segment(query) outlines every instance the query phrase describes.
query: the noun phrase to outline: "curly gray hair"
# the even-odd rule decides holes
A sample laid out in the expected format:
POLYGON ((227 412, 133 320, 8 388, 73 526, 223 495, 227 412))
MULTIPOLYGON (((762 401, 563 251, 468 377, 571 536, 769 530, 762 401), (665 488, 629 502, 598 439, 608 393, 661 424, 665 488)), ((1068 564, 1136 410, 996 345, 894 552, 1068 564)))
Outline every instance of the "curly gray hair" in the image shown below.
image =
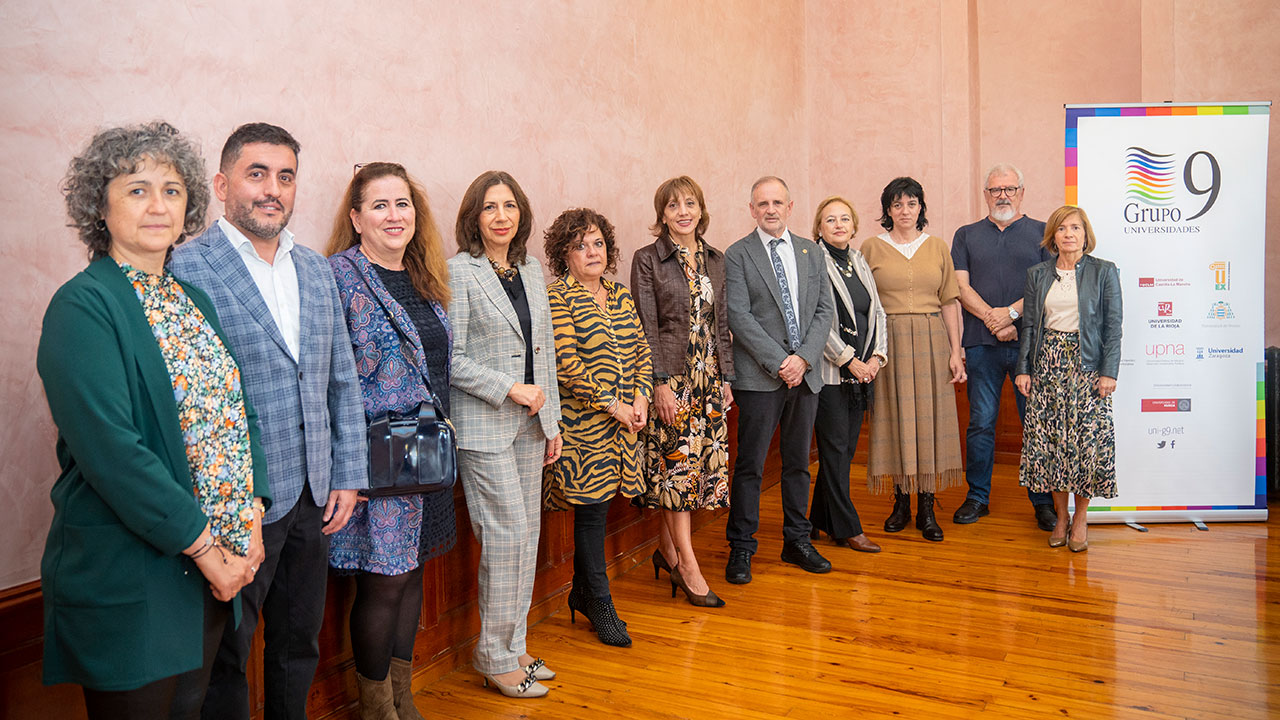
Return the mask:
POLYGON ((178 242, 204 229, 210 194, 203 157, 195 144, 167 122, 157 121, 144 124, 106 129, 96 134, 84 151, 70 162, 62 189, 65 198, 70 227, 77 229, 81 240, 88 248, 90 260, 96 260, 107 255, 112 241, 103 219, 107 203, 107 187, 111 180, 120 175, 137 172, 144 161, 149 159, 172 166, 182 178, 187 192, 187 202, 183 232, 179 235, 178 242))

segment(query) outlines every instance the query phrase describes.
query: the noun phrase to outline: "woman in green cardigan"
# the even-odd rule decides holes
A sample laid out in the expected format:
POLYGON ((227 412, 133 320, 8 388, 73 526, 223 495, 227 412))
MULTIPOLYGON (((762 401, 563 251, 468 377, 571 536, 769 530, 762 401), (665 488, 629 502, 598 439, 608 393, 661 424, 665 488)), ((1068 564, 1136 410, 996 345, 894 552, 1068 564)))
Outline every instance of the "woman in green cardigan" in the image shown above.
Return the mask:
POLYGON ((70 165, 64 188, 70 221, 89 249, 91 264, 55 292, 44 318, 36 363, 58 433, 56 452, 62 470, 51 491, 54 514, 42 561, 45 626, 44 682, 82 684, 89 718, 197 718, 224 623, 239 620, 238 591, 251 580, 262 557, 261 525, 268 489, 254 412, 243 395, 238 368, 224 340, 211 302, 203 292, 177 281, 163 266, 174 243, 202 228, 209 197, 203 162, 195 146, 166 123, 103 130, 70 165))

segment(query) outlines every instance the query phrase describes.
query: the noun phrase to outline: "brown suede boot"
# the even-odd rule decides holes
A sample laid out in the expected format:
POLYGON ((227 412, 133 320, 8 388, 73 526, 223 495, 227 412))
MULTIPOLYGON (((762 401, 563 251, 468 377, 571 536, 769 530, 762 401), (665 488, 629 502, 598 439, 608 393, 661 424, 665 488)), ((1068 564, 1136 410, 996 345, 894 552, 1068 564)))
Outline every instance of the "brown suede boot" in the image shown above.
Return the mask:
POLYGON ((392 694, 392 683, 389 677, 379 681, 372 680, 356 672, 359 690, 359 716, 361 720, 398 720, 392 694))
POLYGON ((399 720, 427 720, 424 716, 417 710, 412 689, 412 666, 410 661, 392 657, 391 661, 390 676, 395 709, 399 720))

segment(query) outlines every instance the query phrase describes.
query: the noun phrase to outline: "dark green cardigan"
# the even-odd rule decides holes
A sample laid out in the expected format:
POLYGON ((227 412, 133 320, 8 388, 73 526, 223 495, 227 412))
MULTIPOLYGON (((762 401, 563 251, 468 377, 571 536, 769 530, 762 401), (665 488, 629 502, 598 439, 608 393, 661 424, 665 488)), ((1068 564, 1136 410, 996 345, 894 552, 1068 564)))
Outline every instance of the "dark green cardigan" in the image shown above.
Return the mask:
MULTIPOLYGON (((132 286, 112 258, 102 258, 92 263, 56 291, 45 314, 36 363, 58 432, 56 450, 61 472, 51 491, 54 514, 41 565, 45 621, 43 676, 45 684, 71 682, 99 690, 128 690, 202 665, 204 606, 212 596, 200 571, 181 552, 195 542, 208 520, 196 501, 169 372, 132 286)), ((269 502, 265 458, 260 447, 256 415, 246 399, 254 478, 254 494, 269 502)), ((212 302, 202 291, 183 282, 182 287, 218 333, 222 334, 212 302)), ((232 605, 239 621, 238 597, 232 605)))

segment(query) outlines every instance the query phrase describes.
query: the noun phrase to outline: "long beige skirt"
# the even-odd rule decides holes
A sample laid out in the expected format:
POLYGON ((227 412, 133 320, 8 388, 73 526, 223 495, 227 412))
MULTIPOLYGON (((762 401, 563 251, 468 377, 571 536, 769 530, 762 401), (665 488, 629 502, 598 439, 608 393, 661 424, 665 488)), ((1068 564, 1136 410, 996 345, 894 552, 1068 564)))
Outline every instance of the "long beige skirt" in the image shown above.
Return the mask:
POLYGON ((874 380, 874 404, 872 408, 868 484, 872 493, 888 493, 895 487, 907 493, 925 492, 935 493, 961 482, 965 478, 959 436, 955 393, 949 366, 950 347, 941 314, 890 314, 887 319, 889 361, 874 380))

